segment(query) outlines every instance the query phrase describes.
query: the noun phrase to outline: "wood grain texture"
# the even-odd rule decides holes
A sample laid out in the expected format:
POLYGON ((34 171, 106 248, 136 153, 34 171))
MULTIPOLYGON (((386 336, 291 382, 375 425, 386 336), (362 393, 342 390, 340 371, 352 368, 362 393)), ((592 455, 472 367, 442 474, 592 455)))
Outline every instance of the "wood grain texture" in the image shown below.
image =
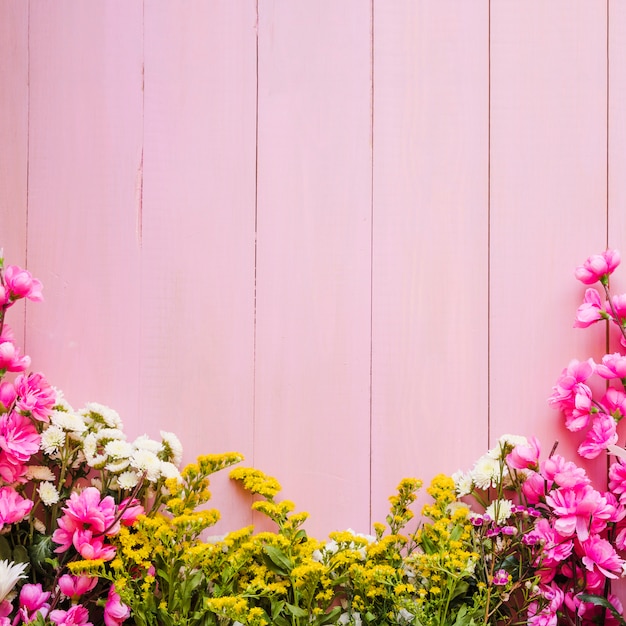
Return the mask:
MULTIPOLYGON (((0 147, 0 235, 0 247, 3 251, 7 263, 26 267, 27 231, 28 130, 28 4, 17 0, 1 0, 0 5, 0 147)), ((14 333, 17 345, 24 346, 24 303, 18 303, 11 310, 7 320, 14 333)))
POLYGON ((142 74, 142 16, 140 3, 119 0, 85 3, 73 0, 63 0, 54 3, 30 2, 30 162, 28 220, 29 266, 45 285, 46 303, 32 307, 26 344, 33 356, 33 365, 46 374, 52 383, 63 389, 69 402, 79 409, 86 401, 98 401, 117 409, 131 430, 139 410, 139 242, 137 234, 137 182, 141 158, 142 74))
POLYGON ((438 471, 451 473, 470 464, 483 450, 487 441, 488 137, 488 3, 407 2, 375 2, 374 13, 374 218, 373 245, 372 488, 373 520, 383 521, 388 505, 387 499, 403 476, 417 476, 428 482, 438 471))
POLYGON ((349 526, 362 531, 369 526, 369 438, 371 163, 370 7, 359 0, 285 3, 263 0, 259 1, 259 139, 255 441, 254 465, 280 478, 286 496, 311 514, 307 527, 315 534, 349 526))
MULTIPOLYGON (((252 463, 254 355, 254 307, 256 88, 256 11, 254 2, 207 2, 200 0, 181 4, 164 1, 145 4, 145 136, 142 228, 141 417, 136 427, 177 431, 185 446, 187 462, 202 454, 238 450, 252 463)), ((229 529, 249 523, 249 507, 241 503, 236 491, 226 487, 226 473, 214 480, 220 498, 216 502, 229 529)))
POLYGON ((541 437, 546 455, 555 440, 561 440, 559 451, 575 459, 575 438, 564 430, 561 416, 546 403, 555 381, 569 360, 600 356, 603 329, 599 327, 584 331, 572 328, 575 313, 584 293, 584 286, 574 280, 573 270, 590 255, 606 247, 606 2, 591 2, 522 2, 492 3, 491 32, 491 192, 490 301, 490 372, 491 442, 506 431, 541 437))

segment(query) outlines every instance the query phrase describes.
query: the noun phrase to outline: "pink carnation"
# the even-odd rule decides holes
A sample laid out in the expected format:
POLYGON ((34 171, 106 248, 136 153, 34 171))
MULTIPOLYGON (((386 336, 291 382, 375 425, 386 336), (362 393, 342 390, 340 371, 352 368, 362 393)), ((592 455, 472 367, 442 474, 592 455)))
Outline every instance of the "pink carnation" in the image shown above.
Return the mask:
POLYGON ((19 462, 25 462, 29 460, 31 456, 39 450, 40 440, 40 436, 30 419, 18 413, 13 412, 0 415, 0 448, 19 462))
POLYGON ((548 489, 552 489, 552 483, 556 483, 560 487, 575 488, 582 485, 586 485, 591 482, 584 469, 578 466, 573 461, 568 461, 560 455, 556 454, 542 461, 541 468, 541 474, 549 484, 548 489))
POLYGON ((582 542, 581 547, 583 554, 582 561, 586 568, 590 572, 600 572, 604 577, 616 579, 621 572, 624 562, 618 555, 609 541, 592 534, 586 541, 582 542))
POLYGON ((592 284, 598 281, 604 282, 620 263, 620 256, 618 250, 607 250, 600 254, 591 255, 582 265, 577 267, 575 271, 575 275, 578 280, 585 284, 592 284))
POLYGON ((614 445, 618 439, 615 420, 611 417, 603 413, 600 413, 595 416, 592 426, 587 432, 585 440, 578 446, 578 452, 583 458, 592 459, 597 457, 611 445, 614 445))
POLYGON ((108 595, 104 610, 104 621, 106 626, 118 626, 130 616, 130 608, 122 602, 120 596, 116 593, 113 585, 111 585, 108 595))
POLYGON ((574 323, 574 327, 581 328, 586 328, 600 320, 606 317, 606 313, 602 309, 602 304, 599 292, 596 289, 590 288, 585 291, 584 302, 578 308, 576 315, 576 319, 574 323))
POLYGON ((0 529, 7 525, 20 521, 26 517, 30 512, 33 506, 33 502, 17 493, 13 487, 6 486, 0 488, 0 529))
POLYGON ((568 407, 573 403, 573 398, 576 394, 578 385, 585 382, 593 373, 595 365, 591 358, 586 361, 580 362, 577 360, 571 360, 567 367, 563 369, 550 397, 549 402, 561 408, 568 407))
POLYGON ((87 608, 83 607, 82 605, 76 604, 66 611, 62 610, 55 610, 51 611, 49 617, 57 626, 93 626, 91 622, 89 622, 89 614, 87 608))
POLYGON ((13 265, 8 265, 4 271, 4 278, 6 287, 9 293, 9 299, 12 301, 22 298, 27 298, 33 301, 43 301, 42 291, 43 285, 38 279, 33 278, 30 272, 13 265))
POLYGON ((595 371, 601 377, 609 380, 615 378, 622 379, 626 377, 626 357, 618 353, 604 355, 601 363, 596 365, 595 371))
POLYGON ((48 422, 49 417, 56 402, 56 393, 41 373, 32 373, 27 376, 23 375, 18 376, 15 381, 15 389, 18 397, 16 405, 17 410, 23 414, 34 418, 39 421, 48 422))

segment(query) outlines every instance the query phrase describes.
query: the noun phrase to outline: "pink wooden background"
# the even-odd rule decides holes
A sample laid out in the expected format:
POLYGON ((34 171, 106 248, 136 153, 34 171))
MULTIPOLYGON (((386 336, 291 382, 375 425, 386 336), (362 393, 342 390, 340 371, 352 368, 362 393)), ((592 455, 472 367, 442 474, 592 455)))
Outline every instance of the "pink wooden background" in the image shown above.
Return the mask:
MULTIPOLYGON (((402 476, 430 476, 468 467, 501 433, 538 434, 547 450, 563 433, 558 415, 545 403, 556 377, 570 359, 598 355, 599 334, 572 329, 573 314, 585 288, 573 280, 573 267, 608 245, 626 250, 626 7, 616 0, 392 0, 187 0, 181 3, 164 0, 0 0, 0 242, 8 262, 24 264, 45 283, 45 303, 18 312, 13 321, 34 362, 77 408, 92 399, 119 410, 130 436, 173 429, 183 441, 188 462, 200 453, 240 450, 248 463, 280 478, 286 496, 312 514, 307 527, 318 536, 338 527, 365 531, 387 511, 387 499, 402 476)), ((214 480, 214 502, 223 512, 222 531, 250 522, 248 500, 223 476, 214 480)))

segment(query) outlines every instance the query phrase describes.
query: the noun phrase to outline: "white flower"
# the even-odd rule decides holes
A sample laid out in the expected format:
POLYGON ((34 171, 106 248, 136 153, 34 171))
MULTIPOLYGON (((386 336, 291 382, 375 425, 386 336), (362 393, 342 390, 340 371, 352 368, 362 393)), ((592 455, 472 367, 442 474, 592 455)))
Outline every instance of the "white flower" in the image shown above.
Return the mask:
POLYGON ((54 481, 56 478, 54 474, 50 468, 46 466, 38 466, 32 465, 27 467, 26 474, 25 476, 27 480, 54 481))
POLYGON ((0 560, 0 602, 4 601, 7 596, 13 589, 19 580, 26 577, 24 571, 28 565, 27 563, 14 563, 7 560, 0 560))
POLYGON ((41 437, 40 447, 46 454, 50 455, 58 451, 65 443, 65 432, 59 427, 52 425, 47 428, 42 432, 41 437))
POLYGON ((182 479, 180 472, 177 467, 173 463, 162 461, 160 467, 160 473, 162 477, 166 479, 175 478, 180 482, 182 479))
POLYGON ((177 436, 173 433, 165 431, 159 431, 162 438, 162 445, 167 456, 165 460, 170 461, 177 466, 181 465, 183 454, 183 447, 177 436))
POLYGON ((123 440, 115 439, 107 442, 104 448, 105 455, 106 454, 114 459, 128 459, 132 455, 134 450, 132 444, 123 440))
POLYGON ((118 413, 113 409, 101 404, 92 402, 86 404, 84 408, 79 412, 82 414, 92 423, 102 423, 108 427, 113 428, 122 428, 122 421, 118 413))
POLYGON ((458 497, 462 497, 468 495, 472 492, 473 487, 473 483, 472 476, 468 473, 459 470, 453 474, 452 473, 452 478, 455 484, 456 493, 458 497))
POLYGON ((116 478, 121 489, 126 490, 133 489, 137 484, 139 480, 139 476, 136 472, 128 470, 130 471, 125 471, 116 478))
POLYGON ((50 419, 52 424, 66 431, 81 433, 85 431, 87 427, 84 420, 83 416, 73 413, 58 411, 54 411, 50 419))
POLYGON ((503 434, 499 439, 499 443, 502 445, 508 445, 512 447, 515 447, 519 445, 528 446, 528 439, 524 436, 509 434, 503 434))
POLYGON ((83 452, 86 458, 90 458, 94 456, 97 452, 97 447, 98 441, 96 436, 94 433, 90 433, 86 435, 83 441, 83 452))
POLYGON ((126 459, 122 459, 115 461, 107 463, 104 468, 105 470, 110 472, 115 473, 121 472, 127 469, 131 461, 127 458, 126 459))
POLYGON ((513 504, 510 500, 503 499, 499 500, 494 500, 487 508, 485 513, 498 524, 502 524, 511 516, 513 504))
POLYGON ((55 404, 56 407, 60 407, 60 409, 69 412, 73 412, 73 409, 66 399, 65 399, 63 391, 53 386, 52 387, 56 395, 55 404))
POLYGON ((37 490, 42 501, 45 506, 51 506, 59 501, 59 494, 56 488, 52 482, 44 481, 39 486, 37 490))
POLYGON ((100 442, 104 441, 117 440, 126 440, 126 435, 122 430, 115 428, 102 428, 97 433, 97 440, 100 442))
POLYGON ((147 480, 151 482, 156 482, 160 476, 161 462, 157 455, 149 450, 143 449, 137 449, 130 460, 131 466, 138 470, 141 473, 145 472, 147 480))
POLYGON ((139 450, 145 450, 154 453, 155 455, 159 453, 164 449, 162 443, 156 441, 150 438, 145 434, 138 437, 132 444, 139 450))
POLYGON ((491 456, 489 452, 480 458, 476 463, 474 467, 471 471, 471 476, 476 486, 482 489, 486 489, 497 486, 499 480, 500 466, 498 459, 491 456))

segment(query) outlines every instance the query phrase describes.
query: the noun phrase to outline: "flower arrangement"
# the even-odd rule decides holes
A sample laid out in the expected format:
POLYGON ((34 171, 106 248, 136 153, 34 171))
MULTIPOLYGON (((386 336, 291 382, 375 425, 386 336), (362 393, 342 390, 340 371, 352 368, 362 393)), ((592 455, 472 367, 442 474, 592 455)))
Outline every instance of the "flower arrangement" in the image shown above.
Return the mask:
MULTIPOLYGON (((400 481, 384 523, 375 523, 371 535, 349 530, 334 532, 323 542, 309 536, 304 528, 307 513, 296 511, 295 503, 280 499, 279 481, 254 468, 232 468, 230 478, 252 496, 252 508, 271 523, 274 529, 256 532, 253 526, 234 530, 220 538, 206 539, 206 532, 219 518, 219 511, 209 508, 209 476, 243 461, 238 453, 207 455, 181 469, 182 445, 174 433, 162 432, 160 441, 143 436, 129 442, 117 412, 94 402, 76 411, 41 373, 28 373, 30 358, 21 354, 4 316, 18 300, 42 301, 42 284, 27 271, 4 263, 0 252, 0 625, 118 626, 124 623, 145 626, 333 626, 477 626, 481 624, 581 625, 626 625, 620 600, 612 591, 610 583, 626 574, 626 449, 619 447, 618 424, 626 413, 626 357, 619 352, 604 355, 600 362, 572 360, 558 378, 549 402, 563 414, 565 428, 585 436, 577 450, 584 461, 606 464, 606 484, 596 486, 584 467, 559 455, 555 445, 543 458, 538 439, 506 434, 467 471, 434 477, 417 523, 413 511, 422 483, 413 477, 400 481)), ((574 323, 580 329, 604 321, 626 349, 626 295, 612 295, 608 279, 621 262, 618 252, 609 249, 576 268, 576 277, 587 285, 601 284, 604 294, 589 285, 574 323)))

